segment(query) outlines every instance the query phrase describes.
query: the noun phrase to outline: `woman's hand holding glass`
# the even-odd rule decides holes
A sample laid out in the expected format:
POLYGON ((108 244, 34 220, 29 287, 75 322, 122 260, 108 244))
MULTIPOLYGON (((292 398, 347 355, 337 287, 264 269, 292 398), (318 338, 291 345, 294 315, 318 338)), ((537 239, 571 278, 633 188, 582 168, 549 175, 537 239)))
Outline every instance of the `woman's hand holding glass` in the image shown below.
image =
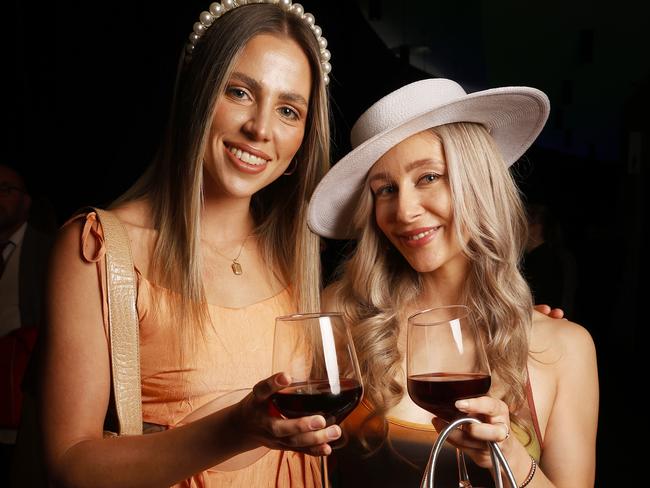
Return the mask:
MULTIPOLYGON (((507 405, 501 400, 487 396, 463 399, 455 402, 455 408, 467 416, 481 420, 482 424, 467 424, 451 433, 447 439, 450 443, 470 457, 478 466, 485 468, 492 468, 492 462, 489 448, 485 441, 498 442, 507 459, 513 443, 518 443, 511 434, 510 413, 507 405)), ((434 418, 433 423, 436 429, 440 431, 448 424, 439 418, 434 418)))
MULTIPOLYGON (((521 442, 512 434, 509 408, 503 401, 486 395, 480 397, 458 400, 454 406, 465 415, 481 420, 482 424, 465 424, 462 429, 457 429, 448 436, 447 441, 472 459, 479 466, 490 470, 493 466, 489 448, 486 441, 496 442, 502 451, 514 475, 516 480, 524 480, 531 472, 531 457, 521 442)), ((433 423, 437 431, 446 428, 446 423, 440 419, 434 418, 433 423)))
POLYGON ((336 425, 326 426, 326 419, 321 415, 310 415, 292 419, 281 417, 273 408, 270 403, 273 395, 286 388, 292 383, 292 378, 284 373, 278 373, 256 384, 252 391, 238 405, 238 409, 236 415, 240 418, 237 424, 252 442, 274 449, 292 450, 316 456, 331 454, 331 449, 328 443, 339 438, 341 434, 340 428, 336 425))
MULTIPOLYGON (((459 403, 467 399, 487 394, 491 384, 490 369, 480 333, 470 316, 470 309, 462 304, 433 308, 416 313, 408 318, 407 343, 407 383, 409 396, 419 406, 435 415, 434 424, 439 432, 445 428, 447 423, 464 416, 467 412, 458 408, 459 403)), ((457 449, 457 455, 459 474, 459 488, 468 488, 472 487, 465 465, 462 449, 457 449)))
MULTIPOLYGON (((291 374, 291 382, 270 395, 272 406, 287 419, 311 419, 328 425, 324 432, 331 436, 324 441, 332 441, 340 436, 341 430, 338 426, 359 403, 363 392, 360 372, 351 334, 340 313, 313 313, 277 317, 273 349, 273 369, 291 374)), ((326 464, 321 456, 321 486, 328 487, 326 464)), ((313 447, 321 454, 327 455, 331 453, 332 446, 324 443, 313 447)), ((295 436, 296 440, 313 439, 313 433, 295 436)))

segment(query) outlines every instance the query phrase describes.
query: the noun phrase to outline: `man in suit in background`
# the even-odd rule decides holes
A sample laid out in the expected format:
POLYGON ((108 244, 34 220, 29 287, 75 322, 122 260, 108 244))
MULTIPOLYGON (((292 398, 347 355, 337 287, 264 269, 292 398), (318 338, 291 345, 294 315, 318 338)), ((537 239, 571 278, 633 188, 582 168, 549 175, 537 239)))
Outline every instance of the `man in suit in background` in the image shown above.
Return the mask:
POLYGON ((54 236, 38 229, 28 223, 31 203, 31 198, 26 189, 22 178, 15 170, 0 164, 0 246, 2 250, 0 261, 0 338, 18 327, 35 327, 40 324, 41 318, 44 280, 48 257, 54 236))
POLYGON ((42 319, 43 295, 48 258, 54 235, 38 229, 28 222, 32 200, 20 174, 8 166, 0 165, 0 485, 7 486, 11 460, 15 443, 21 403, 20 383, 42 319))

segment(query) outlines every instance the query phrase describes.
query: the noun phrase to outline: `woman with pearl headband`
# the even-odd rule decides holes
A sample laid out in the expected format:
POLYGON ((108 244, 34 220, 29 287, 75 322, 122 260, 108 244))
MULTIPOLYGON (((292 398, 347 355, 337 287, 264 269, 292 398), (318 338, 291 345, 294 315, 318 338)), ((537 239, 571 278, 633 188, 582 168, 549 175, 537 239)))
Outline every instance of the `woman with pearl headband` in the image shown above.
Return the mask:
POLYGON ((328 74, 331 69, 327 42, 311 14, 289 0, 263 2, 223 0, 200 14, 184 47, 165 139, 149 169, 111 208, 122 223, 130 240, 137 279, 143 430, 151 434, 103 438, 102 432, 111 392, 110 355, 106 337, 107 305, 97 277, 103 251, 102 229, 93 212, 75 218, 62 228, 54 251, 50 275, 41 408, 46 461, 50 481, 57 486, 158 486, 311 487, 321 485, 317 456, 330 454, 329 442, 340 437, 340 428, 318 415, 291 420, 272 415, 267 406, 270 395, 288 385, 290 378, 281 373, 270 377, 274 317, 319 308, 320 263, 318 238, 306 226, 306 202, 329 165, 328 74))

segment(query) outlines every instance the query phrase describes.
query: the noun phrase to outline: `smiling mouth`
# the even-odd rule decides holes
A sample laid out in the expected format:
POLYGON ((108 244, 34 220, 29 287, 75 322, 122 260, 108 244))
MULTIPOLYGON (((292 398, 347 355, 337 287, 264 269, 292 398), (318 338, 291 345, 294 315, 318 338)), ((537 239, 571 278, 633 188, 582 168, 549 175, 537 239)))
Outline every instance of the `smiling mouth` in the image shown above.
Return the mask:
POLYGON ((248 164, 255 166, 261 166, 266 164, 271 160, 267 160, 249 153, 233 146, 226 146, 228 151, 238 159, 248 164))
POLYGON ((438 227, 433 227, 425 231, 420 232, 414 235, 406 236, 402 237, 408 241, 412 242, 416 242, 427 237, 428 236, 432 234, 440 228, 442 226, 436 226, 438 227))

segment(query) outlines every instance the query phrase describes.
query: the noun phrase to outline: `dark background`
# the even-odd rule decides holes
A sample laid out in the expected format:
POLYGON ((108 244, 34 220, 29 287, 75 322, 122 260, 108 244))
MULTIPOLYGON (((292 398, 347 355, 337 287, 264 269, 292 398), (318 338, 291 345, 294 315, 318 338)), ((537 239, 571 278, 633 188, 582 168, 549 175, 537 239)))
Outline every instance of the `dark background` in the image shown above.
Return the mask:
MULTIPOLYGON (((638 2, 549 2, 467 0, 462 2, 361 0, 305 0, 306 9, 314 14, 329 42, 333 67, 331 87, 335 125, 334 158, 348 150, 347 133, 359 114, 380 97, 408 81, 439 75, 459 81, 469 91, 509 85, 535 86, 551 98, 552 116, 537 143, 515 167, 526 199, 546 203, 560 220, 567 246, 576 256, 578 271, 577 305, 569 318, 585 326, 593 335, 598 351, 601 388, 597 486, 619 486, 646 478, 638 448, 645 421, 623 424, 621 414, 645 413, 639 396, 642 386, 640 352, 641 284, 647 271, 648 230, 644 199, 648 183, 648 76, 650 61, 645 49, 650 21, 638 2)), ((184 1, 176 4, 147 1, 101 2, 67 2, 57 6, 17 0, 5 3, 8 40, 4 67, 3 118, 2 162, 16 167, 23 173, 39 207, 50 208, 59 225, 76 209, 87 204, 104 205, 126 190, 150 161, 165 123, 178 55, 192 25, 210 2, 184 1)), ((327 263, 334 264, 339 247, 333 242, 327 263)))

